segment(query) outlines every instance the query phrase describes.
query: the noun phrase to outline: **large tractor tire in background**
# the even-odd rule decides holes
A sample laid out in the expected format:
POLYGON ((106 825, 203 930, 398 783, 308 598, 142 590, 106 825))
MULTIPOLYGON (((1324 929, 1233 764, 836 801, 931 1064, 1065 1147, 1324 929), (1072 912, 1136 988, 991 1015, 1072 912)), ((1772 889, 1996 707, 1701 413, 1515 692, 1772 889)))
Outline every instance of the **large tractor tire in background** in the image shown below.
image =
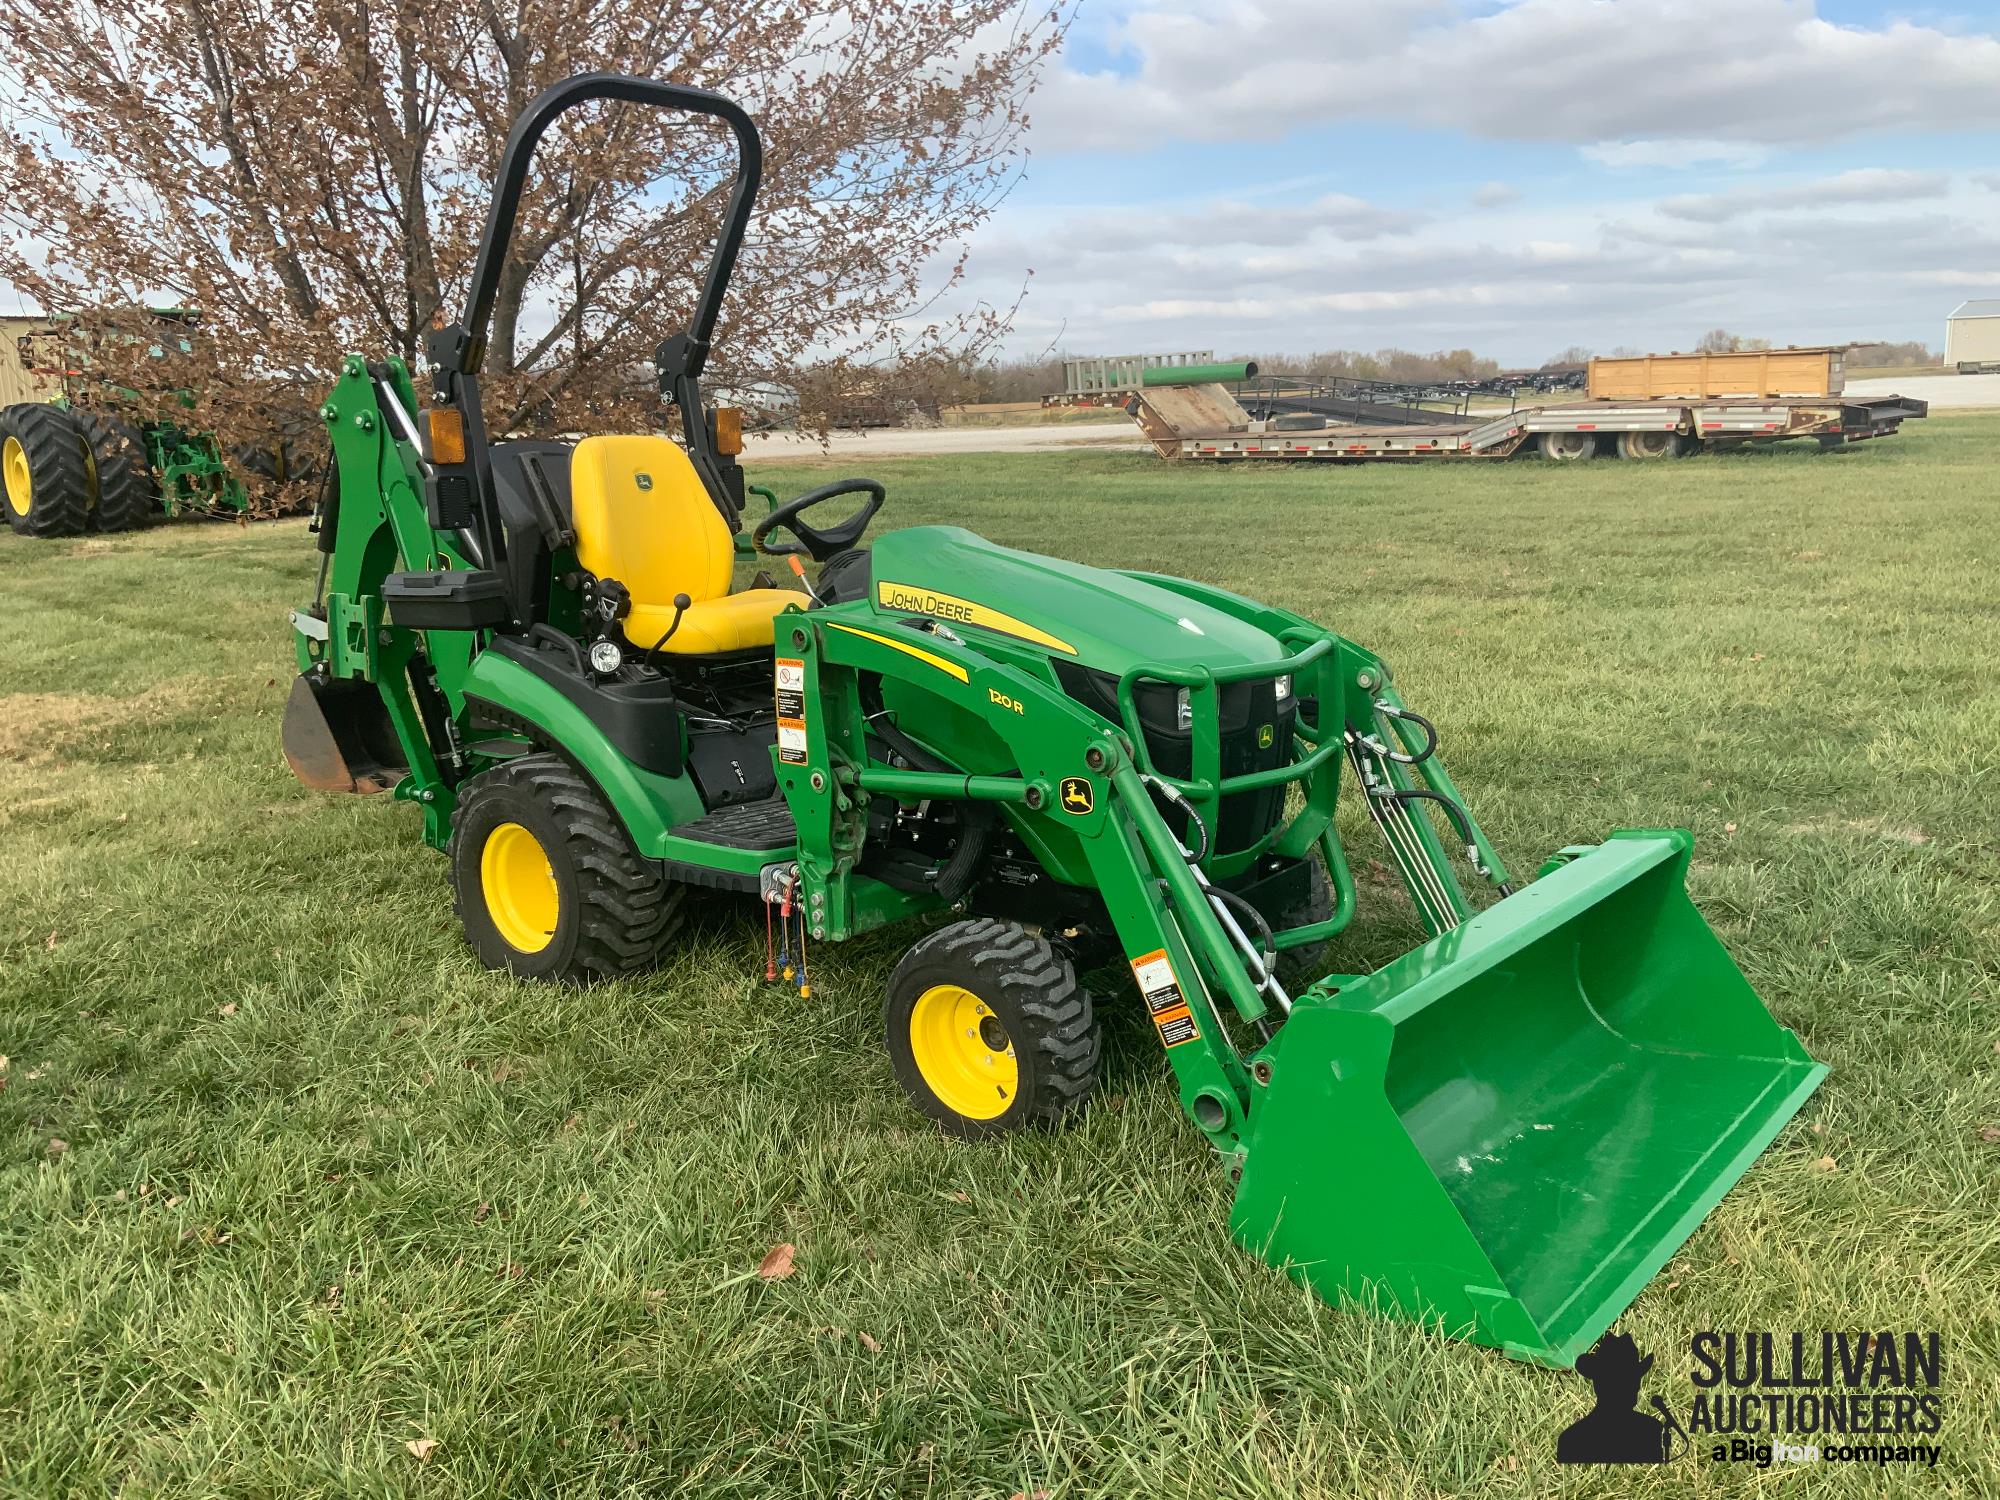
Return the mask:
POLYGON ((158 502, 158 488, 140 429, 119 418, 92 411, 75 412, 77 424, 90 449, 97 495, 91 524, 102 533, 141 528, 158 502))
POLYGON ((53 405, 29 403, 12 406, 0 415, 0 491, 8 523, 20 534, 40 538, 83 534, 90 522, 93 496, 90 456, 79 427, 69 411, 53 405))

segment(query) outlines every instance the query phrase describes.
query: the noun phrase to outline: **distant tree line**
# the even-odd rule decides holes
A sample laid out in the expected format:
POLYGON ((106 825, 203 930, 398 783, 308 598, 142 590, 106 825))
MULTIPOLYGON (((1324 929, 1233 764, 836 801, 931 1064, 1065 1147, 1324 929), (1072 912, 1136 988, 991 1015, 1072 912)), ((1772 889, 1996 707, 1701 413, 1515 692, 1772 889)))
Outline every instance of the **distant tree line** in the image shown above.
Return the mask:
MULTIPOLYGON (((1391 346, 1375 351, 1334 350, 1300 354, 1270 353, 1230 354, 1228 360, 1255 359, 1263 374, 1308 379, 1348 378, 1413 383, 1491 378, 1509 367, 1464 348, 1425 354, 1391 346)), ((928 384, 937 387, 939 376, 946 376, 943 400, 985 404, 1035 401, 1063 388, 1063 355, 1052 353, 1030 358, 998 358, 979 363, 932 370, 928 384)), ((1854 346, 1847 357, 1850 368, 1935 364, 1937 356, 1919 341, 1854 346)), ((1772 348, 1771 341, 1717 328, 1704 333, 1693 343, 1695 352, 1737 352, 1772 348)), ((1546 358, 1537 368, 1551 370, 1587 365, 1601 351, 1574 344, 1546 358)), ((1603 352, 1607 358, 1639 357, 1648 351, 1622 344, 1603 352)))

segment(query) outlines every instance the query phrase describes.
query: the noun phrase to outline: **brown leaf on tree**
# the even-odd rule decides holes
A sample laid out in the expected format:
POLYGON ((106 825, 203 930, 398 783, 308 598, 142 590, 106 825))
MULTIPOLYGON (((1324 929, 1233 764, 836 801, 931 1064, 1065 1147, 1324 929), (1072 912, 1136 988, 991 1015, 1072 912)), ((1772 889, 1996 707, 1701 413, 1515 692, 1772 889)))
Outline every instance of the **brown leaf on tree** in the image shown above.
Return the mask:
POLYGON ((403 1446, 419 1463, 428 1463, 440 1445, 440 1441, 430 1437, 423 1437, 407 1441, 403 1446))
MULTIPOLYGON (((708 368, 713 389, 796 390, 805 423, 823 425, 858 398, 891 412, 955 397, 1013 314, 997 306, 946 316, 930 272, 943 255, 947 285, 963 278, 962 245, 1002 199, 1024 156, 1028 93, 1067 29, 1068 8, 999 0, 913 5, 904 0, 709 0, 692 29, 645 0, 548 7, 445 0, 362 24, 349 0, 297 0, 274 25, 266 7, 105 0, 83 23, 68 5, 15 5, 0 13, 0 51, 19 96, 0 158, 0 198, 10 215, 0 274, 25 299, 66 314, 38 368, 84 368, 141 421, 161 417, 279 457, 324 451, 316 409, 347 351, 415 362, 430 329, 460 314, 502 144, 523 102, 584 65, 718 89, 754 107, 768 165, 749 232, 755 282, 725 302, 708 368), (200 320, 166 329, 143 306, 161 288, 200 320), (145 46, 107 45, 105 36, 145 38, 145 46)), ((491 430, 641 432, 663 420, 649 365, 657 342, 685 326, 731 185, 735 153, 726 130, 630 104, 603 104, 559 120, 536 151, 493 305, 483 376, 491 430)), ((287 489, 241 465, 260 509, 287 489)))
POLYGON ((795 1269, 795 1246, 788 1241, 773 1247, 758 1264, 756 1274, 765 1281, 770 1282, 785 1279, 792 1275, 795 1269))

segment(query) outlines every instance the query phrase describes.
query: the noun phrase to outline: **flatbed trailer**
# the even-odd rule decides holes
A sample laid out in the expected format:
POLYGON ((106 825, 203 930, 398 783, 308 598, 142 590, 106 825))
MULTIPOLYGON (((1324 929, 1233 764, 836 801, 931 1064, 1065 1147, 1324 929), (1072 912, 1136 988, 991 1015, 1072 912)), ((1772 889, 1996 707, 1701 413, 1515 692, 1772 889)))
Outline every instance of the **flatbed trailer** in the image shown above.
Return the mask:
POLYGON ((1927 402, 1899 396, 1569 402, 1418 424, 1334 424, 1303 428, 1290 421, 1253 422, 1219 384, 1132 391, 1122 404, 1163 458, 1217 462, 1251 459, 1339 462, 1500 459, 1533 454, 1567 462, 1607 455, 1633 459, 1670 458, 1702 450, 1812 438, 1824 450, 1895 434, 1903 421, 1927 416, 1927 402))

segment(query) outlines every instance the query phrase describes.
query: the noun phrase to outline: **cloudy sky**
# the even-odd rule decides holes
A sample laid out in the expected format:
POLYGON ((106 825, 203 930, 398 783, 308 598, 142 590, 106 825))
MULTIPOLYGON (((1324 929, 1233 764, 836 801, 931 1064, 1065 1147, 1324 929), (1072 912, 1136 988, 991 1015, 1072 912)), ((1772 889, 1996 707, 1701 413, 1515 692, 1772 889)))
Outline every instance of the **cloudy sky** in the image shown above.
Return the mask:
POLYGON ((1714 325, 1783 343, 1920 339, 1938 348, 1947 312, 1966 296, 2000 296, 2000 10, 1995 0, 1907 8, 1879 0, 1086 0, 1067 47, 1035 99, 1027 176, 975 241, 968 297, 1010 303, 1026 267, 1034 272, 1009 352, 1090 354, 1201 348, 1227 351, 1469 346, 1511 364, 1535 364, 1567 346, 1684 348, 1714 325))

